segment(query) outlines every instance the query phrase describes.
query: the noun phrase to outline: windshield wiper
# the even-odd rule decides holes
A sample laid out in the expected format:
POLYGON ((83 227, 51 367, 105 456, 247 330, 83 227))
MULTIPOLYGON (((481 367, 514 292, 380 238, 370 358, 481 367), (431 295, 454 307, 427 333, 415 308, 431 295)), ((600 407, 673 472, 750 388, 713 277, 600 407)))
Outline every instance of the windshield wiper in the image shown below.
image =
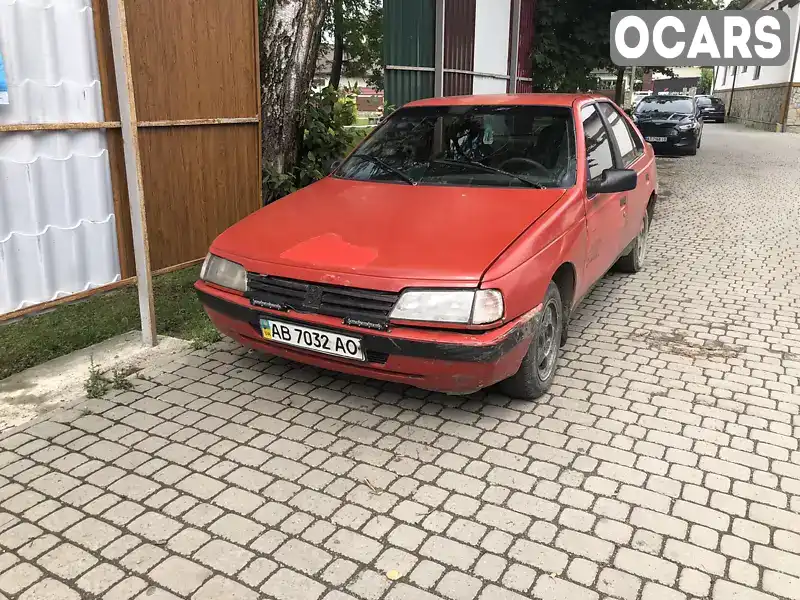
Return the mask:
POLYGON ((544 185, 532 181, 520 175, 508 172, 498 168, 489 166, 476 161, 466 161, 443 159, 430 160, 430 164, 442 164, 450 166, 471 166, 487 172, 499 174, 512 178, 524 183, 530 187, 538 189, 546 189, 544 185))
POLYGON ((418 182, 416 182, 403 172, 393 167, 381 159, 368 154, 356 153, 358 154, 353 154, 351 158, 358 158, 367 162, 370 162, 380 167, 386 171, 396 175, 409 185, 416 186, 418 182))

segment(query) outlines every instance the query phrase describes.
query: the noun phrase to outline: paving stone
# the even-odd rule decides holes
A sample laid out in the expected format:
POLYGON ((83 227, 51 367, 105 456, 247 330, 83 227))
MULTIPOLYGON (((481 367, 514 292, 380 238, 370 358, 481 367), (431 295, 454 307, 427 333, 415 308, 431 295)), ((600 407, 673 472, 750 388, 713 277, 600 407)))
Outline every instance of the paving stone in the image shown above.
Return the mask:
POLYGON ((234 575, 239 571, 254 557, 253 553, 240 547, 223 540, 213 539, 195 553, 193 558, 203 564, 223 573, 230 575, 234 575))
POLYGON ((44 579, 27 590, 19 596, 20 600, 80 600, 80 594, 63 583, 53 579, 44 579))
POLYGON ((578 600, 596 600, 600 597, 598 593, 559 578, 548 576, 546 575, 538 579, 533 589, 533 597, 545 600, 558 600, 566 598, 578 600))
POLYGON ((122 559, 120 563, 123 568, 142 574, 147 572, 166 557, 167 553, 162 549, 151 544, 144 544, 134 549, 122 559))
POLYGON ((353 595, 366 600, 379 600, 390 586, 392 582, 386 576, 369 569, 367 569, 358 574, 353 582, 346 587, 353 595))
POLYGON ((328 566, 324 571, 321 576, 323 580, 333 586, 340 586, 350 579, 354 573, 358 570, 359 566, 355 563, 351 561, 343 559, 337 559, 328 566))
POLYGON ((238 515, 229 513, 223 516, 212 524, 209 528, 210 532, 228 540, 242 545, 246 545, 255 538, 263 533, 265 528, 257 523, 238 515))
POLYGON ((315 575, 325 567, 333 558, 331 554, 304 542, 300 540, 290 539, 277 550, 272 556, 279 562, 309 575, 315 575))
POLYGON ((280 566, 276 563, 266 558, 258 558, 253 561, 240 573, 239 578, 242 582, 251 587, 257 587, 271 574, 280 566))
POLYGON ((439 582, 435 590, 451 600, 471 600, 476 596, 482 585, 480 580, 467 574, 456 571, 449 571, 439 582))
POLYGON ((381 545, 377 542, 369 538, 344 529, 340 529, 325 543, 325 548, 331 551, 357 561, 365 563, 371 562, 379 553, 381 549, 381 545))
POLYGON ((39 558, 37 562, 41 567, 63 579, 74 579, 86 571, 98 562, 92 555, 69 543, 65 543, 51 550, 39 558))
POLYGON ((439 536, 432 536, 426 540, 419 552, 422 556, 440 561, 451 566, 467 571, 477 559, 479 552, 473 548, 452 540, 439 536))
POLYGON ((0 575, 0 591, 10 594, 15 594, 28 587, 41 578, 43 574, 41 570, 29 563, 20 563, 0 575))
POLYGON ((128 529, 133 533, 146 539, 156 543, 164 543, 181 529, 182 525, 176 521, 159 513, 151 511, 144 514, 128 524, 128 529))
POLYGON ((537 575, 536 571, 526 566, 514 563, 509 567, 503 576, 502 581, 503 586, 516 591, 523 593, 527 592, 533 584, 537 575))
POLYGON ((101 563, 90 570, 83 575, 76 581, 76 585, 81 589, 91 594, 100 595, 119 581, 125 576, 125 573, 114 565, 107 563, 101 563))
POLYGON ((516 541, 509 551, 509 556, 518 561, 549 573, 561 573, 566 566, 568 561, 568 555, 563 552, 553 549, 535 542, 520 539, 516 541))
POLYGON ((265 593, 267 593, 278 600, 317 600, 326 589, 323 585, 299 573, 294 572, 289 569, 281 569, 270 577, 261 589, 265 593))
POLYGON ((122 534, 120 530, 96 519, 92 518, 88 518, 81 521, 70 528, 63 533, 65 538, 93 551, 98 550, 114 540, 122 534))
POLYGON ((158 584, 171 591, 185 597, 195 591, 212 575, 211 571, 189 560, 176 556, 171 556, 158 565, 149 573, 149 577, 158 584))
POLYGON ((258 600, 259 595, 255 592, 234 581, 219 575, 216 575, 202 586, 192 597, 192 600, 217 600, 224 598, 227 600, 258 600))

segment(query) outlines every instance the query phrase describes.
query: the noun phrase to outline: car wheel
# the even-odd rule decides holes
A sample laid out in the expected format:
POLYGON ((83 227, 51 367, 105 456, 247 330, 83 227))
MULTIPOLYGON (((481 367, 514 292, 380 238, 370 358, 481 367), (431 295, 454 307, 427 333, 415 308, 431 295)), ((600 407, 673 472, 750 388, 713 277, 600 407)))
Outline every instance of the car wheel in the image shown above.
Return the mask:
POLYGON ((543 309, 533 335, 529 349, 517 373, 499 384, 500 390, 512 398, 535 399, 545 394, 552 384, 555 375, 558 358, 560 353, 564 311, 559 290, 555 283, 550 281, 543 303, 543 309))
POLYGON ((627 273, 638 273, 643 267, 646 256, 650 223, 649 222, 649 215, 646 211, 642 221, 639 233, 637 235, 629 252, 620 258, 616 264, 616 270, 627 273))
POLYGON ((693 146, 689 148, 688 152, 687 152, 689 156, 693 156, 697 155, 699 146, 699 139, 693 146))

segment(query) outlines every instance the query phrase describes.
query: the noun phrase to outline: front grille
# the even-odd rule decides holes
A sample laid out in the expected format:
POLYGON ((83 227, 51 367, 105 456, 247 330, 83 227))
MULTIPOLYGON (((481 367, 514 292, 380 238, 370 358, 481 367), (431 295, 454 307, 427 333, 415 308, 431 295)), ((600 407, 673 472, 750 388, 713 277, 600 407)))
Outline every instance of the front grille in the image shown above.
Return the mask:
POLYGON ((374 329, 382 329, 388 325, 389 317, 400 294, 395 293, 322 284, 318 284, 251 273, 248 273, 248 291, 246 295, 254 305, 280 310, 293 310, 299 312, 339 317, 351 324, 374 329))
POLYGON ((648 135, 653 136, 666 136, 675 135, 674 124, 663 124, 639 123, 637 125, 641 133, 646 136, 648 135))

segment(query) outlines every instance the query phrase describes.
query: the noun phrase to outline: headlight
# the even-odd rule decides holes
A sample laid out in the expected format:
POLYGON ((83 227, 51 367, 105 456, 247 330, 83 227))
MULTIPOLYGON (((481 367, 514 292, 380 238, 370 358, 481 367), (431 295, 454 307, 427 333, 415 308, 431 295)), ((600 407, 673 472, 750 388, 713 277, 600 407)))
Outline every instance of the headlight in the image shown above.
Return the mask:
POLYGON ((432 291, 410 290, 403 293, 391 315, 391 319, 466 324, 488 324, 499 320, 503 317, 504 306, 502 294, 497 290, 432 291))
POLYGON ((246 270, 239 264, 225 259, 209 253, 206 258, 202 267, 200 277, 204 281, 209 282, 223 287, 245 292, 247 283, 246 270))
POLYGON ((675 128, 679 131, 688 131, 694 128, 696 126, 692 123, 689 123, 685 124, 679 125, 675 128))

